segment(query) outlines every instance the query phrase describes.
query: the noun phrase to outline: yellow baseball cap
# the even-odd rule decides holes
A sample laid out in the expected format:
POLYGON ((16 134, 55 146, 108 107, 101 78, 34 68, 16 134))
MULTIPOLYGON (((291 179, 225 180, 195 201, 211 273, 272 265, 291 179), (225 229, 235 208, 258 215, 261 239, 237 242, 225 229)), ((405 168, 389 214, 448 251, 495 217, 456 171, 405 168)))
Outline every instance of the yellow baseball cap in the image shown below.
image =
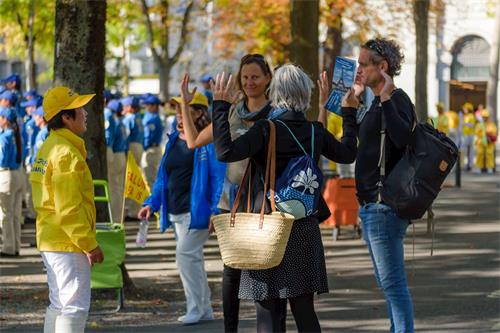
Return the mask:
POLYGON ((182 102, 182 100, 180 96, 176 96, 178 97, 172 97, 169 101, 170 104, 181 104, 182 102))
POLYGON ((205 95, 200 92, 197 91, 194 96, 191 102, 190 101, 190 105, 200 105, 204 106, 208 108, 208 99, 205 95))
POLYGON ((59 86, 50 89, 45 93, 43 103, 43 107, 45 114, 44 118, 48 121, 56 115, 63 110, 67 110, 79 108, 84 106, 89 103, 91 99, 96 95, 93 94, 80 95, 72 91, 69 87, 59 86))
MULTIPOLYGON (((203 94, 199 92, 196 92, 192 100, 189 104, 190 105, 200 105, 204 106, 208 108, 208 98, 203 94)), ((172 97, 169 102, 172 104, 173 103, 181 104, 182 102, 182 98, 179 96, 175 97, 172 97)))
POLYGON ((468 111, 472 111, 473 109, 473 104, 469 102, 467 102, 463 104, 462 107, 468 110, 468 111))

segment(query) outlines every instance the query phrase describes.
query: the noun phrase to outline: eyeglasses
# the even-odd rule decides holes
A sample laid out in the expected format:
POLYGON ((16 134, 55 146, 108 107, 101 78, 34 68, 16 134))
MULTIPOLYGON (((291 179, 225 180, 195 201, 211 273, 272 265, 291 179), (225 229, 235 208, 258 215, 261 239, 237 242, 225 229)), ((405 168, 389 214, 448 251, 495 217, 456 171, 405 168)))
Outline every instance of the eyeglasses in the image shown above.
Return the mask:
POLYGON ((385 59, 385 53, 381 46, 376 41, 372 40, 371 40, 366 43, 363 45, 372 50, 376 52, 382 57, 385 59))

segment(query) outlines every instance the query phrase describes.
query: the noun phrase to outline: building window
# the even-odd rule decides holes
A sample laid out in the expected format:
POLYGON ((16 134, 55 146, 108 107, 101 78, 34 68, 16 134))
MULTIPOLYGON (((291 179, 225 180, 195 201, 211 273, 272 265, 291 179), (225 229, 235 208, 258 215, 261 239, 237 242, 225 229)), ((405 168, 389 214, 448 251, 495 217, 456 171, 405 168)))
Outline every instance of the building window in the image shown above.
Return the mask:
POLYGON ((453 58, 451 66, 451 79, 454 80, 471 82, 488 81, 489 71, 489 61, 490 47, 485 39, 477 36, 465 36, 457 41, 452 49, 452 54, 453 58))

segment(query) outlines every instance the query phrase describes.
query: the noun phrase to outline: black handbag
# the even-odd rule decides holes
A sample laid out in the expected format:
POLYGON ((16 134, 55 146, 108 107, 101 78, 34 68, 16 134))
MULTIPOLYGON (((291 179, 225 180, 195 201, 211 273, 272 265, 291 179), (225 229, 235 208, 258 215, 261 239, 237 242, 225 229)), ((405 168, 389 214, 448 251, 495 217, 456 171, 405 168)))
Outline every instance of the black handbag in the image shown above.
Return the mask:
POLYGON ((454 142, 443 133, 438 131, 431 125, 427 123, 416 123, 413 129, 411 142, 407 146, 402 157, 396 164, 387 177, 385 177, 385 144, 386 126, 384 116, 382 111, 381 146, 381 150, 379 163, 380 171, 379 192, 379 200, 393 209, 398 216, 405 219, 418 219, 422 217, 434 201, 441 189, 444 181, 458 159, 458 149, 454 142))

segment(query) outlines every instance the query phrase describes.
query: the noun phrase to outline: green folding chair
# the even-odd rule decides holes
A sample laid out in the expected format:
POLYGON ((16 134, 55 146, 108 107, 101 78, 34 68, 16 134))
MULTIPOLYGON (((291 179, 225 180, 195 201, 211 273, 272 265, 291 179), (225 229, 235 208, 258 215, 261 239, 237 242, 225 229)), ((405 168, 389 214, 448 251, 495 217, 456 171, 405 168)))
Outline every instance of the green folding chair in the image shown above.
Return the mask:
POLYGON ((107 203, 110 220, 109 222, 100 222, 96 223, 96 235, 97 241, 104 254, 104 261, 100 264, 94 265, 91 270, 91 289, 116 289, 117 293, 117 307, 112 313, 120 311, 123 307, 124 303, 123 280, 121 268, 120 267, 125 258, 126 247, 125 244, 125 233, 123 224, 113 222, 110 200, 108 184, 107 180, 94 180, 94 189, 102 188, 105 195, 93 197, 96 203, 107 203))

